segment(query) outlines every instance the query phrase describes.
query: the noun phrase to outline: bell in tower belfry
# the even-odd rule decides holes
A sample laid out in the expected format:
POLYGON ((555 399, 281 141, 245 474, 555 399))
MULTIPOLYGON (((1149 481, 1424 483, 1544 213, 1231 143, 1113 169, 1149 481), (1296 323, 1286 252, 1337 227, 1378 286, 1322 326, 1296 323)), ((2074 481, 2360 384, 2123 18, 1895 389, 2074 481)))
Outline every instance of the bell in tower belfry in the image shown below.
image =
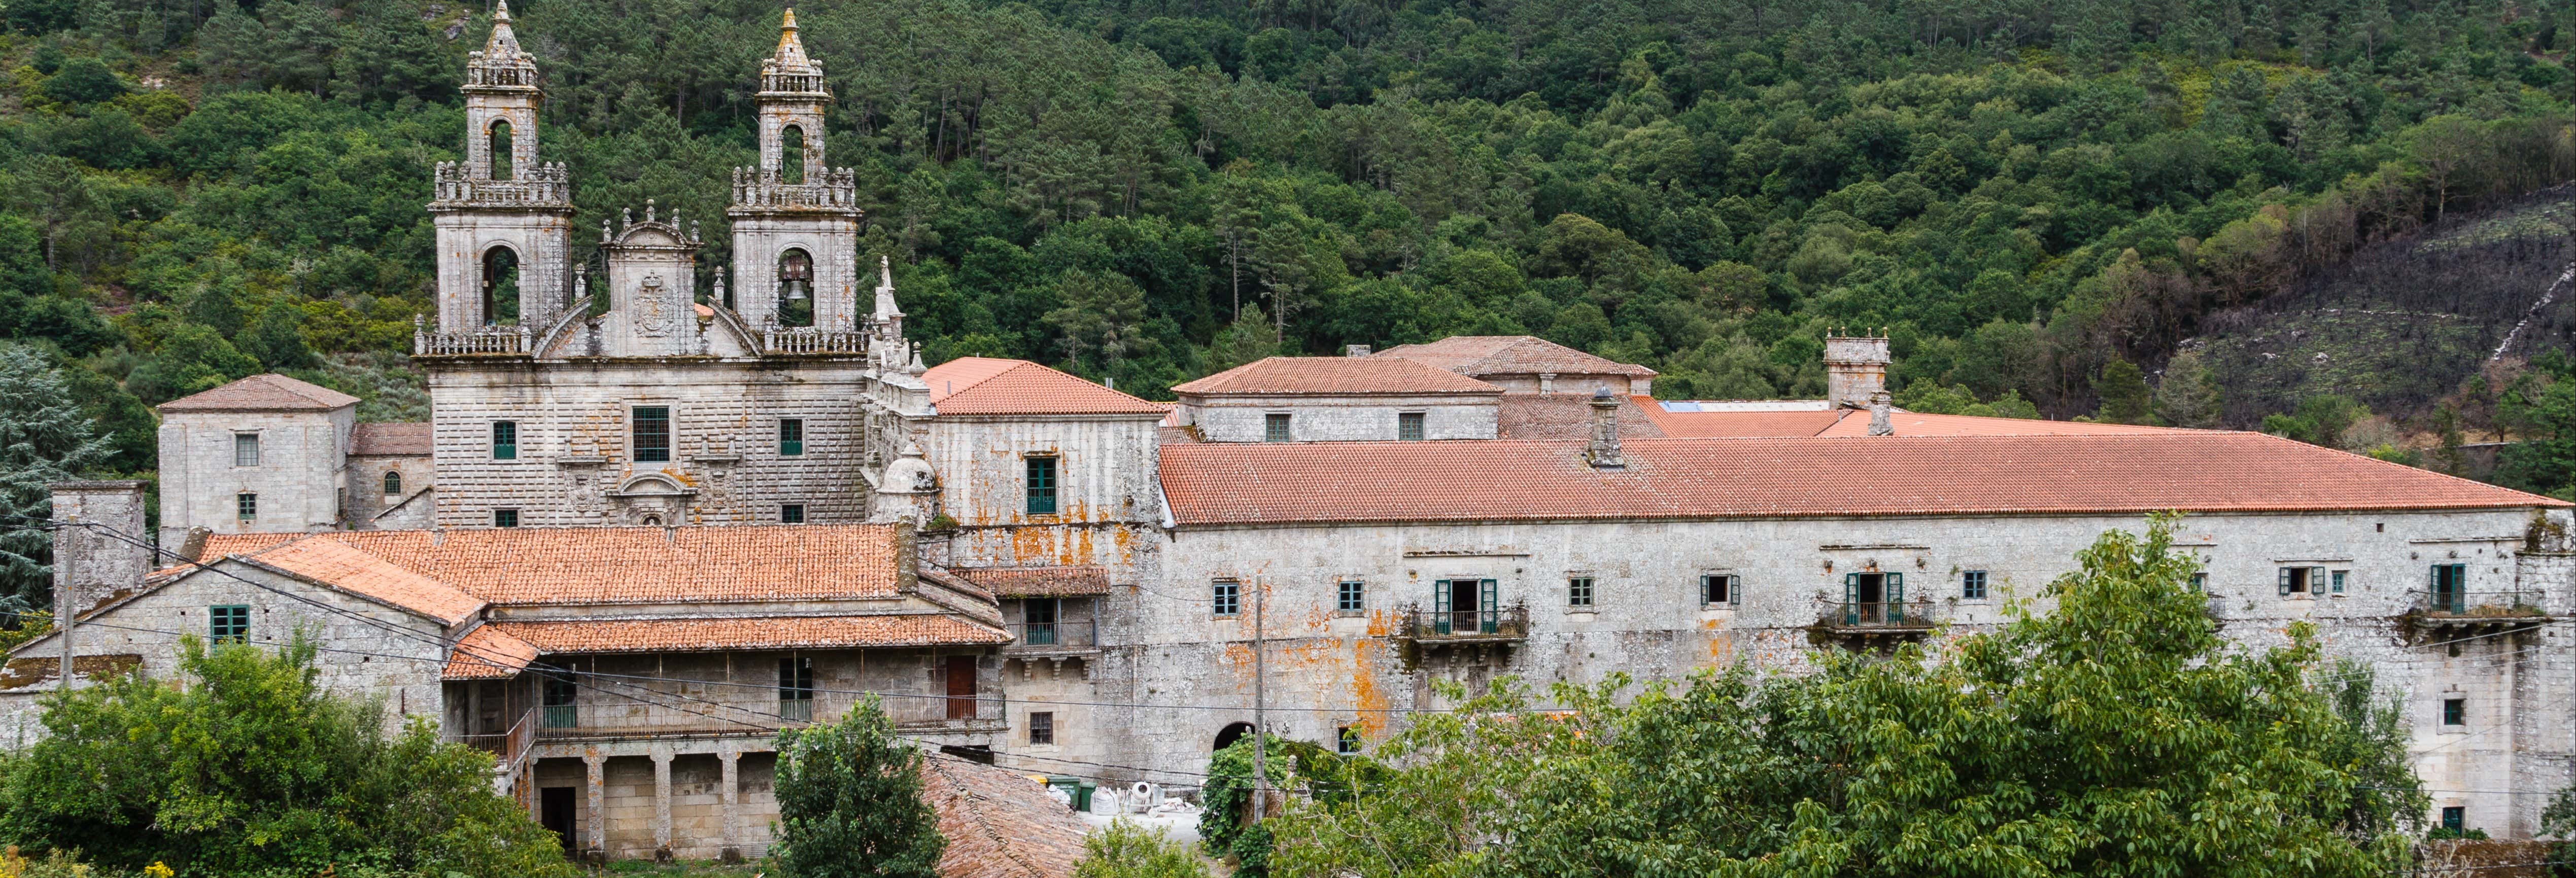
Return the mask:
POLYGON ((543 98, 534 57, 521 48, 505 0, 496 6, 486 47, 470 54, 462 86, 467 118, 462 162, 440 162, 434 173, 435 197, 431 205, 437 241, 437 331, 443 335, 524 327, 540 333, 568 312, 569 260, 573 210, 564 165, 539 161, 538 120, 543 98))
POLYGON ((805 53, 792 9, 785 13, 779 42, 772 56, 762 61, 761 89, 756 96, 760 161, 756 167, 734 169, 734 197, 727 213, 732 222, 735 285, 731 288, 740 318, 751 327, 847 332, 857 329, 860 273, 855 254, 859 220, 853 171, 828 166, 824 148, 825 113, 831 99, 821 65, 805 53))

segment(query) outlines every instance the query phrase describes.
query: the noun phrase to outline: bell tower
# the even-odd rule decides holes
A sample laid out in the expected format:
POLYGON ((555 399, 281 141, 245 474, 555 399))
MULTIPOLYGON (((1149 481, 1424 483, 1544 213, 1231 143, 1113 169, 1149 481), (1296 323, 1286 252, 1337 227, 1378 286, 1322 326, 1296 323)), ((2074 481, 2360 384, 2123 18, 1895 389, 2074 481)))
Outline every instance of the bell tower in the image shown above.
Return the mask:
POLYGON ((519 46, 505 0, 497 6, 485 49, 470 54, 462 87, 468 122, 463 162, 440 162, 434 170, 435 200, 430 204, 437 240, 437 330, 442 333, 541 333, 566 311, 570 289, 568 270, 573 211, 564 165, 538 161, 538 117, 543 98, 533 57, 519 46))
POLYGON ((792 9, 786 12, 777 50, 762 63, 761 89, 756 96, 760 160, 757 167, 734 169, 732 205, 727 210, 734 238, 734 274, 730 307, 754 330, 810 328, 818 332, 854 332, 858 327, 856 244, 861 211, 856 206, 855 177, 851 169, 830 167, 825 159, 825 113, 831 99, 821 66, 804 52, 792 9))

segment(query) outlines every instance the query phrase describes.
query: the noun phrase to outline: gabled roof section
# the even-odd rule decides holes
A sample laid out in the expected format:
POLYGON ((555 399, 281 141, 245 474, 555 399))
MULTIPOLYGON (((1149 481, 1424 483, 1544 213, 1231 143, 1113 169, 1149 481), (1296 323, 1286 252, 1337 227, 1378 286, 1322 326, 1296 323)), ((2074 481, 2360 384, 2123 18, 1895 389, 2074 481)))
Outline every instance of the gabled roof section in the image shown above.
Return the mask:
POLYGON ((1583 463, 1584 443, 1516 440, 1307 444, 1221 443, 1163 446, 1161 480, 1174 520, 1187 525, 1851 516, 2140 513, 2163 510, 2231 512, 2566 507, 2565 502, 2257 433, 2164 430, 2156 433, 2082 435, 1707 439, 1644 439, 1623 441, 1624 471, 1596 471, 1583 463))
POLYGON ((1008 633, 945 615, 917 614, 860 615, 511 622, 493 622, 478 630, 496 629, 504 635, 527 643, 543 654, 956 646, 993 645, 1009 642, 1008 633))
POLYGON ((956 568, 953 574, 1000 597, 1009 598, 1107 595, 1110 591, 1110 583, 1104 568, 1097 566, 1050 566, 1017 568, 956 568))
POLYGON ((1374 356, 1405 358, 1470 377, 1513 375, 1617 375, 1648 379, 1658 373, 1644 366, 1620 363, 1531 336, 1453 336, 1429 343, 1397 346, 1374 356))
POLYGON ((433 454, 433 447, 431 425, 425 422, 398 422, 394 423, 360 423, 353 425, 351 456, 429 456, 433 454))
POLYGON ((927 753, 922 760, 923 797, 936 813, 939 830, 947 842, 936 868, 941 878, 1069 878, 1084 855, 1083 841, 1090 828, 1082 819, 1047 794, 1047 789, 1017 770, 979 764, 940 753, 927 753))
POLYGON ((194 411, 327 411, 355 405, 361 400, 352 396, 278 374, 261 374, 248 377, 196 394, 161 404, 157 410, 165 412, 194 411))
POLYGON ((454 681, 463 680, 508 679, 524 671, 541 653, 536 647, 488 624, 472 630, 451 649, 448 662, 442 672, 442 679, 454 681))
POLYGON ((462 624, 484 607, 486 602, 452 586, 401 567, 339 540, 335 535, 316 535, 279 544, 240 558, 244 561, 403 609, 452 625, 462 624))
POLYGON ((1170 409, 1168 405, 1150 402, 1029 361, 964 356, 928 369, 920 378, 929 389, 931 403, 940 415, 1078 414, 1164 414, 1170 409))
POLYGON ((307 538, 345 544, 386 563, 489 603, 508 605, 578 605, 896 598, 903 573, 897 529, 887 525, 815 525, 661 528, 635 527, 527 528, 339 532, 307 538))
POLYGON ((1208 396, 1233 395, 1269 396, 1280 395, 1500 395, 1501 388, 1460 374, 1402 358, 1356 357, 1269 357, 1173 387, 1175 393, 1208 396))

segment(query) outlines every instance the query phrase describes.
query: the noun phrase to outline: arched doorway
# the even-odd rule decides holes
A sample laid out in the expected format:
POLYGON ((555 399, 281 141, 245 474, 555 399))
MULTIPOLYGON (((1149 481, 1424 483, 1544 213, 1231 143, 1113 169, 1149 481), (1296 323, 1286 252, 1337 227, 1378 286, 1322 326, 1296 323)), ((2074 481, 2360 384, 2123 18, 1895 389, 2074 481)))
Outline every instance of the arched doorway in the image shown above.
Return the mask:
POLYGON ((482 305, 483 323, 487 326, 517 325, 520 317, 519 264, 515 252, 505 246, 495 246, 485 253, 482 260, 482 305))
POLYGON ((810 255, 801 248, 790 248, 781 255, 778 264, 777 312, 779 325, 786 327, 808 327, 814 325, 813 281, 814 267, 810 255))
POLYGON ((1222 750, 1251 734, 1254 728, 1250 722, 1235 722, 1224 727, 1215 738, 1214 750, 1222 750))
POLYGON ((805 139, 800 127, 788 126, 781 132, 781 155, 780 178, 783 183, 802 185, 805 181, 805 139))
POLYGON ((511 124, 504 119, 494 121, 488 131, 488 146, 492 180, 513 180, 515 160, 515 143, 511 124))

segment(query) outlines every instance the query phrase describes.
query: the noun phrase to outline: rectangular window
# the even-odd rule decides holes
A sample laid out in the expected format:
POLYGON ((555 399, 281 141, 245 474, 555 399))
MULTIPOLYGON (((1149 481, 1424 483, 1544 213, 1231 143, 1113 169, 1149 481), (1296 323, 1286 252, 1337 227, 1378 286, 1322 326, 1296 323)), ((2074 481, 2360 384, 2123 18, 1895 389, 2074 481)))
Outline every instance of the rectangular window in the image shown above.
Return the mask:
POLYGON ((1337 727, 1336 739, 1337 743, 1337 752, 1344 754, 1358 754, 1361 749, 1361 740, 1359 732, 1356 728, 1348 726, 1337 727))
POLYGON ((781 658, 778 663, 778 696, 782 718, 792 721, 811 721, 814 692, 814 676, 810 657, 781 658))
POLYGON ((1061 613, 1061 598, 1032 598, 1024 601, 1022 606, 1023 626, 1023 643, 1034 646, 1046 646, 1058 643, 1058 626, 1061 613))
POLYGON ((1403 441, 1422 441, 1425 437, 1425 412, 1404 412, 1398 414, 1398 440, 1403 441))
POLYGON ((1732 606, 1740 604, 1740 584, 1738 576, 1725 574, 1705 574, 1700 577, 1700 603, 1703 607, 1720 606, 1732 606))
POLYGON ((1291 415, 1287 413, 1267 413, 1264 417, 1264 442, 1292 442, 1291 415))
POLYGON ((577 705, 578 686, 569 669, 550 669, 543 677, 541 725, 547 728, 572 728, 578 726, 577 705))
POLYGON ((780 508, 780 523, 785 524, 804 524, 806 508, 804 504, 783 504, 780 508))
POLYGON ((493 526, 497 528, 513 528, 519 526, 519 511, 515 509, 494 509, 493 514, 493 526))
POLYGON ((2335 594, 2345 594, 2347 578, 2350 571, 2342 570, 2335 570, 2330 572, 2330 593, 2335 594))
POLYGON ((249 607, 245 605, 217 605, 209 607, 210 637, 215 643, 246 643, 249 626, 249 607))
POLYGON ((491 458, 495 460, 514 460, 516 456, 516 425, 514 421, 494 421, 491 426, 491 458))
POLYGON ((1345 613, 1359 613, 1365 610, 1365 586, 1363 581, 1358 579, 1341 579, 1337 586, 1337 611, 1345 613))
POLYGON ((1223 617, 1237 616, 1240 612, 1241 586, 1238 580, 1220 579, 1212 582, 1212 615, 1223 617))
POLYGON ((2460 726, 2465 725, 2465 698, 2448 698, 2442 702, 2442 724, 2446 726, 2460 726))
POLYGON ((1031 712, 1029 716, 1028 731, 1028 743, 1034 745, 1055 744, 1055 734, 1052 712, 1031 712))
POLYGON ((1987 598, 1987 572, 1979 570, 1962 572, 1962 598, 1970 600, 1982 600, 1987 598))
POLYGON ((637 462, 670 462, 673 445, 672 441, 670 409, 666 407, 636 407, 632 411, 633 460, 637 462))
POLYGON ((2278 591, 2279 595, 2309 594, 2321 590, 2324 568, 2300 566, 2302 567, 2280 567, 2278 573, 2278 591))
POLYGON ((2448 806, 2441 809, 2441 823, 2443 829, 2456 833, 2465 831, 2464 827, 2465 821, 2464 816, 2465 808, 2461 806, 2448 806))
POLYGON ((257 518, 257 493, 243 492, 236 495, 237 513, 239 520, 247 522, 257 518))
POLYGON ((2189 586, 2192 591, 2198 592, 2206 590, 2207 576, 2206 572, 2196 572, 2190 575, 2189 586))
POLYGON ((260 436, 256 433, 235 433, 234 438, 234 467, 256 467, 260 465, 260 436))
POLYGON ((1576 608, 1588 608, 1594 605, 1594 578, 1588 577, 1568 577, 1568 606, 1576 608))
POLYGON ((1050 515, 1057 513, 1058 466, 1059 458, 1051 456, 1031 456, 1026 458, 1026 513, 1033 515, 1050 515))
POLYGON ((784 456, 802 456, 804 441, 803 419, 783 419, 779 421, 778 439, 779 455, 784 456))

